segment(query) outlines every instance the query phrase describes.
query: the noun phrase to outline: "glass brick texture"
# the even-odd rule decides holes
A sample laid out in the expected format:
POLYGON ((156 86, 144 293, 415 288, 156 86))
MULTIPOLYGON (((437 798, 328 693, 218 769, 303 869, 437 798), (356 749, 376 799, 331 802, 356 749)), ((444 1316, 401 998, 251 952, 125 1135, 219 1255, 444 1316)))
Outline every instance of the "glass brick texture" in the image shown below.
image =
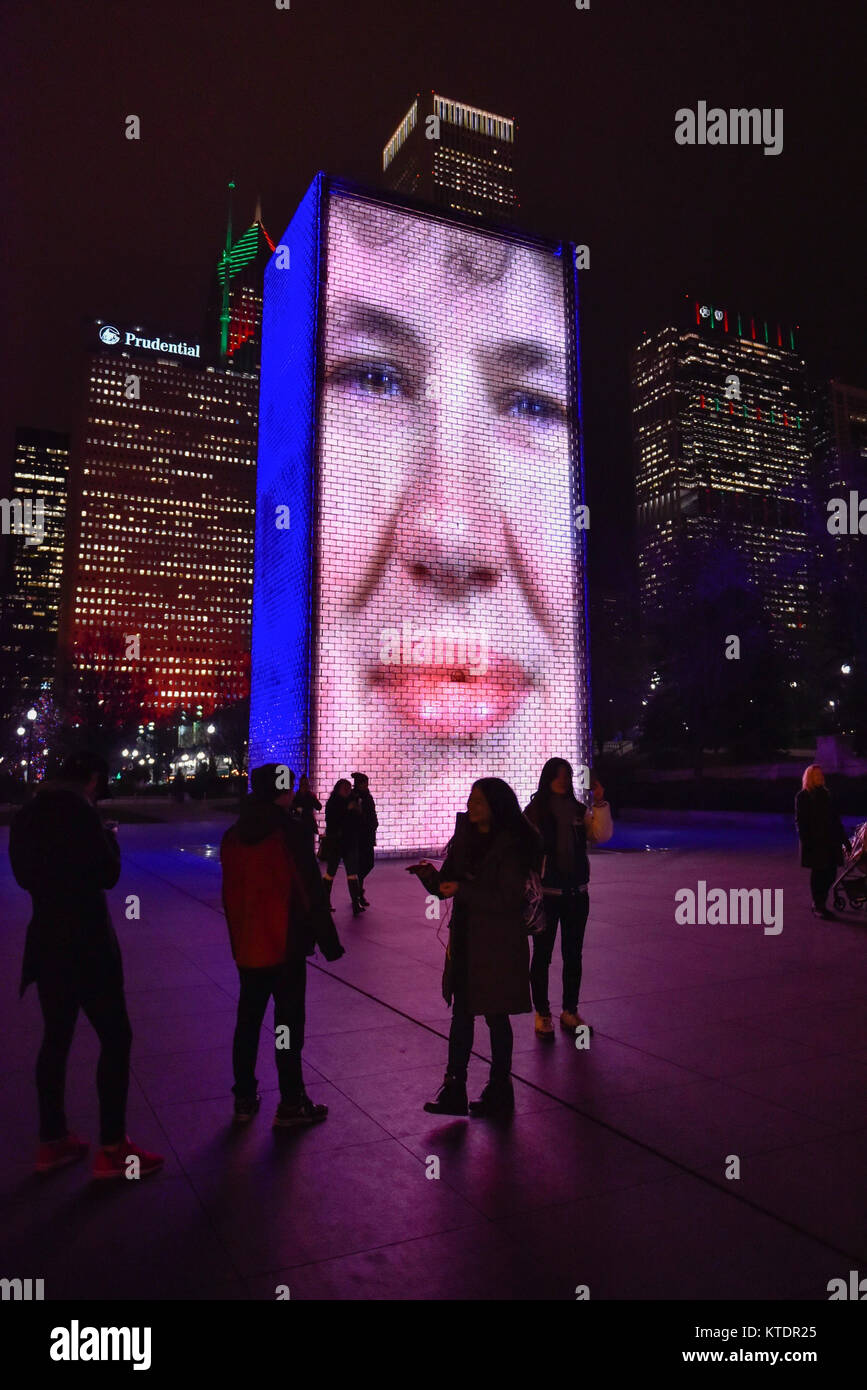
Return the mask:
POLYGON ((572 263, 560 249, 404 208, 323 180, 321 274, 316 288, 312 192, 283 239, 291 248, 293 271, 281 281, 273 262, 266 277, 254 614, 251 765, 269 759, 308 769, 323 801, 340 777, 366 771, 377 803, 380 853, 407 854, 443 847, 476 778, 499 775, 527 802, 546 758, 559 754, 578 766, 588 761, 583 541, 573 522, 581 498, 577 355, 572 263), (296 507, 289 536, 273 531, 274 505, 281 500, 296 507))
POLYGON ((575 318, 568 312, 565 259, 552 251, 394 207, 332 193, 329 199, 319 431, 318 606, 313 759, 320 794, 355 769, 367 772, 378 807, 382 851, 407 851, 444 845, 475 778, 502 776, 525 804, 549 755, 585 762, 585 674, 581 643, 583 583, 573 513, 577 494, 575 318))
POLYGON ((265 271, 255 543, 249 767, 269 762, 284 763, 299 772, 308 769, 311 704, 312 599, 315 432, 317 300, 320 270, 320 223, 321 177, 313 182, 265 271))

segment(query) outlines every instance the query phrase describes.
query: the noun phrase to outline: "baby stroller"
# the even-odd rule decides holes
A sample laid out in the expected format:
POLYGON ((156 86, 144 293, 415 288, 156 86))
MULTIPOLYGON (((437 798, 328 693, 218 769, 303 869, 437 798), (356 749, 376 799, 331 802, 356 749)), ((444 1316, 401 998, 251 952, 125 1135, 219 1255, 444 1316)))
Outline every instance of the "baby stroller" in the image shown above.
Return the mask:
POLYGON ((834 909, 840 912, 848 908, 854 911, 864 911, 867 906, 867 821, 858 826, 852 837, 852 851, 845 859, 843 868, 832 886, 834 909))

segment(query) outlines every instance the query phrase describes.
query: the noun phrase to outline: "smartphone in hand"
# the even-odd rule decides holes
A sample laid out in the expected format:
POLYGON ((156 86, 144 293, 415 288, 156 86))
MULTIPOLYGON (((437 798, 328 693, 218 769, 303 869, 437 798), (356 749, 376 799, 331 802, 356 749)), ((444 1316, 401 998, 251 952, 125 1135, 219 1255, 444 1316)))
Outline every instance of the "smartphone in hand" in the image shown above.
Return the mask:
POLYGON ((406 871, 416 875, 428 892, 435 895, 439 895, 440 873, 428 860, 408 867, 406 871))

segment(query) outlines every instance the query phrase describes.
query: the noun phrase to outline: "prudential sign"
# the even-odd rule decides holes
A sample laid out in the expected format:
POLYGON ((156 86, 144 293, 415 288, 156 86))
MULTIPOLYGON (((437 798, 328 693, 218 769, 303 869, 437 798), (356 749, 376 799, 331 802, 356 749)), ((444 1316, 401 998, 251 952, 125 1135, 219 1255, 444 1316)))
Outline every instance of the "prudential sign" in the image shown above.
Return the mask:
POLYGON ((131 347, 198 358, 200 357, 200 345, 167 341, 160 338, 144 338, 131 331, 122 332, 110 324, 104 324, 99 331, 99 339, 104 345, 131 347))

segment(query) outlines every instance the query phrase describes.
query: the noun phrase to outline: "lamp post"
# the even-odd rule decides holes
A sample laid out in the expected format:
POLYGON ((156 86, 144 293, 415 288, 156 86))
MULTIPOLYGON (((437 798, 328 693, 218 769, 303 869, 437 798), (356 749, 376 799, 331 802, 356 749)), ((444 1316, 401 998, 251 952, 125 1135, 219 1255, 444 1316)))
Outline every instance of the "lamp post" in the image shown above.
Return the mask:
POLYGON ((27 710, 26 717, 29 723, 28 746, 26 776, 26 780, 28 784, 31 782, 32 770, 32 757, 33 733, 35 722, 38 717, 38 713, 34 706, 27 710))

